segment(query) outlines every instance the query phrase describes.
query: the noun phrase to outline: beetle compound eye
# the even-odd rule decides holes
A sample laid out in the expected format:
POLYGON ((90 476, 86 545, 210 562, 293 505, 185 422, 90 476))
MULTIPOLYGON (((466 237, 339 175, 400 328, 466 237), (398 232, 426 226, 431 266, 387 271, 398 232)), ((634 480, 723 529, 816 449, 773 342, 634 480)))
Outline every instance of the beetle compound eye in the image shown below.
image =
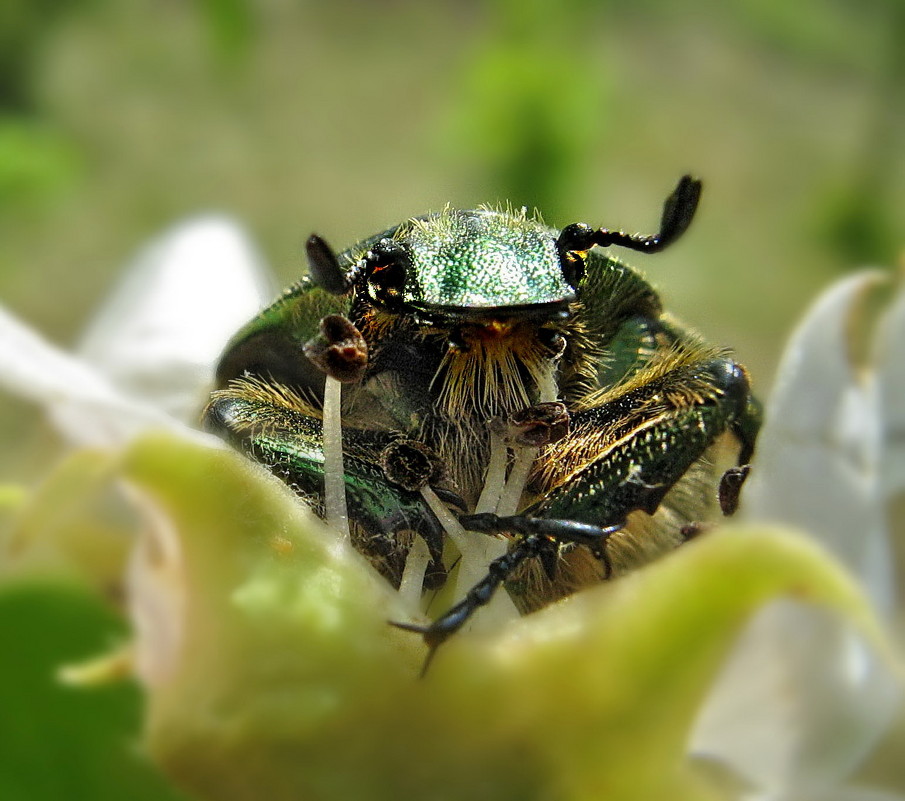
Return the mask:
POLYGON ((561 232, 557 240, 557 244, 563 276, 569 285, 576 289, 584 276, 585 268, 584 254, 594 245, 594 230, 584 223, 574 223, 565 227, 561 232))
POLYGON ((574 251, 570 251, 561 256, 561 261, 563 276, 567 283, 576 290, 585 274, 585 262, 583 257, 574 251))
POLYGON ((406 283, 410 259, 403 246, 391 239, 385 238, 375 244, 365 257, 363 266, 375 300, 390 305, 399 300, 406 283))
POLYGON ((374 267, 370 276, 370 280, 383 291, 392 292, 397 292, 401 291, 405 284, 406 274, 405 267, 397 263, 391 263, 391 264, 374 267))

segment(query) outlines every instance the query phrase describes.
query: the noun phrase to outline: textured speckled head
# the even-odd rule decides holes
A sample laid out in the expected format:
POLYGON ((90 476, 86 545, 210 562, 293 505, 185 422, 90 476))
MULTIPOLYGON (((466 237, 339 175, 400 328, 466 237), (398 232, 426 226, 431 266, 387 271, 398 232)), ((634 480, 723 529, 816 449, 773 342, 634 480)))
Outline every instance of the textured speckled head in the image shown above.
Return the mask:
POLYGON ((414 220, 399 230, 395 238, 407 248, 411 261, 410 273, 405 290, 405 303, 415 309, 439 316, 505 316, 535 312, 538 316, 553 317, 564 313, 569 302, 574 299, 574 290, 564 279, 556 243, 557 232, 523 214, 515 214, 486 209, 473 210, 447 210, 436 215, 414 220))

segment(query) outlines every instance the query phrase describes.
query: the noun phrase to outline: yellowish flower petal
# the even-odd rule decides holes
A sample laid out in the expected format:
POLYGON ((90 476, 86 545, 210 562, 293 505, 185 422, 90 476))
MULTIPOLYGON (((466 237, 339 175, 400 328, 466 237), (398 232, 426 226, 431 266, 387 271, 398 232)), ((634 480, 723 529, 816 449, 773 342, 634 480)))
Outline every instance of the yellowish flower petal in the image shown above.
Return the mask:
POLYGON ((762 529, 728 531, 705 537, 643 571, 576 596, 490 635, 459 635, 441 649, 424 681, 416 678, 425 653, 419 639, 386 624, 405 615, 400 599, 358 555, 334 540, 285 487, 236 455, 166 438, 147 438, 130 451, 124 467, 129 478, 173 525, 184 588, 183 635, 171 672, 149 687, 148 745, 162 766, 201 798, 231 799, 538 798, 699 799, 705 787, 684 760, 688 731, 704 693, 743 623, 766 600, 787 593, 843 611, 878 638, 868 607, 853 584, 818 548, 801 538, 762 529))

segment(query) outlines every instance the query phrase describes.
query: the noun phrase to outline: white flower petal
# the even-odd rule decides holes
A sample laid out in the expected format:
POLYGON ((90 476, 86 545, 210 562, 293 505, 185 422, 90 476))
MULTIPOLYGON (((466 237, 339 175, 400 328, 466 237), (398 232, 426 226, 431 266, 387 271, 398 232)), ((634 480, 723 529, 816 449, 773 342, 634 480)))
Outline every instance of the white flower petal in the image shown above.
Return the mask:
POLYGON ((884 666, 852 631, 824 610, 785 601, 772 604, 757 614, 744 633, 700 713, 690 748, 693 753, 721 759, 759 789, 783 798, 790 793, 816 793, 843 782, 866 757, 892 719, 899 696, 897 683, 884 666))
POLYGON ((779 368, 776 387, 766 409, 766 423, 758 442, 756 463, 743 495, 742 515, 749 520, 776 521, 802 528, 815 536, 863 580, 879 609, 888 609, 891 595, 884 515, 880 504, 877 480, 881 431, 877 396, 873 382, 859 377, 849 359, 849 328, 859 300, 886 276, 874 271, 858 274, 834 285, 818 301, 791 338, 779 368))
POLYGON ((116 445, 143 429, 150 427, 173 427, 176 423, 154 408, 124 397, 102 376, 88 366, 52 345, 0 307, 0 385, 9 391, 40 404, 48 410, 63 435, 75 445, 116 445))
POLYGON ((905 795, 895 792, 866 787, 849 786, 832 790, 816 798, 812 797, 806 799, 802 798, 802 801, 905 801, 905 795))
POLYGON ((822 791, 816 794, 806 793, 798 793, 791 795, 758 794, 744 797, 744 801, 905 801, 905 796, 895 792, 867 787, 847 786, 822 791))
POLYGON ((206 216, 181 223, 146 246, 127 269, 120 284, 87 331, 78 352, 126 394, 148 402, 179 419, 195 422, 212 380, 215 362, 230 337, 274 296, 266 268, 241 226, 225 217, 206 216))
POLYGON ((224 218, 206 217, 181 224, 146 247, 125 274, 123 282, 89 328, 80 349, 83 359, 76 358, 55 347, 0 308, 0 386, 43 405, 65 438, 77 445, 120 445, 148 427, 176 429, 186 436, 200 436, 177 421, 195 422, 212 380, 215 360, 232 334, 258 311, 272 295, 266 271, 244 232, 234 223, 224 218))
POLYGON ((136 675, 145 687, 155 687, 165 682, 177 668, 182 654, 187 601, 183 559, 179 538, 171 520, 163 513, 159 506, 133 486, 127 485, 125 489, 130 499, 141 512, 144 525, 130 557, 126 582, 130 615, 134 632, 135 664, 136 675))
MULTIPOLYGON (((692 739, 692 751, 721 758, 757 787, 773 796, 819 794, 845 780, 863 759, 894 716, 899 698, 898 681, 846 624, 823 611, 787 601, 763 609, 745 632, 703 709, 692 739)), ((822 296, 792 337, 780 367, 776 388, 768 406, 749 487, 745 488, 743 514, 749 518, 795 525, 817 537, 855 572, 880 611, 889 611, 892 595, 886 526, 878 479, 881 434, 876 387, 870 379, 859 382, 848 359, 849 344, 847 332, 855 304, 884 274, 870 271, 840 282, 822 296)))
POLYGON ((903 280, 895 298, 878 328, 876 357, 879 391, 879 400, 882 416, 882 459, 880 480, 885 496, 889 499, 905 490, 905 280, 903 280))

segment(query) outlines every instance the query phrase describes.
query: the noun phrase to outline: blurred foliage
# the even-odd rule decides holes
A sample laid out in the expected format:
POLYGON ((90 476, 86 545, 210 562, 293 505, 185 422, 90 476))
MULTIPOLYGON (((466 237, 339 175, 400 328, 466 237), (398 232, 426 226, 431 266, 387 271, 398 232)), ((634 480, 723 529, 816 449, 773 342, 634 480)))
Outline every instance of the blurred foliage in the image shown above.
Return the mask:
POLYGON ((225 65, 237 68, 247 56, 256 28, 253 16, 253 4, 247 0, 199 0, 209 32, 209 37, 214 50, 225 65))
POLYGON ((824 222, 825 233, 829 241, 839 248, 841 255, 852 261, 867 259, 879 264, 892 262, 897 251, 902 249, 905 230, 902 220, 902 208, 895 203, 895 161, 902 147, 901 114, 905 104, 905 4, 898 0, 890 0, 881 4, 888 22, 887 41, 882 52, 881 69, 864 124, 864 134, 860 151, 855 156, 848 185, 831 193, 827 204, 824 222))
POLYGON ((0 117, 0 211, 7 214, 22 214, 37 209, 51 201, 67 188, 71 188, 79 174, 81 165, 79 153, 65 137, 38 120, 21 116, 17 117, 0 117))
MULTIPOLYGON (((894 266, 905 244, 905 117, 902 76, 905 42, 901 0, 746 2, 717 7, 699 0, 678 6, 655 0, 623 6, 587 0, 426 4, 416 2, 299 4, 286 0, 107 3, 102 0, 12 0, 0 10, 0 58, 3 62, 0 127, 0 300, 54 339, 73 341, 139 244, 182 216, 213 208, 234 214, 247 224, 285 284, 302 271, 301 242, 315 229, 339 246, 424 210, 499 202, 538 208, 552 225, 574 221, 643 231, 655 228, 663 199, 683 171, 703 176, 705 192, 698 219, 684 241, 659 258, 630 257, 660 286, 666 306, 715 342, 734 346, 765 394, 785 334, 806 304, 833 275, 868 262, 894 266)), ((1 475, 34 477, 52 443, 36 413, 21 403, 0 397, 1 475)))
POLYGON ((76 688, 60 684, 56 677, 61 664, 92 657, 126 635, 120 618, 85 591, 59 584, 8 584, 0 588, 0 642, 5 642, 0 690, 0 797, 8 801, 72 801, 79 798, 94 801, 176 801, 181 798, 135 747, 140 728, 141 698, 137 686, 124 682, 100 688, 76 688))
POLYGON ((474 162, 474 169, 485 174, 496 189, 500 200, 541 210, 552 220, 563 219, 571 194, 589 183, 584 157, 604 133, 607 92, 605 73, 596 69, 591 53, 574 45, 581 33, 603 18, 601 10, 579 0, 559 4, 554 11, 546 0, 496 0, 480 39, 464 62, 462 81, 445 134, 452 157, 467 163, 474 162))
POLYGON ((26 111, 34 109, 34 74, 39 61, 43 57, 46 43, 56 24, 73 8, 86 9, 91 0, 5 0, 0 7, 0 110, 26 111))

